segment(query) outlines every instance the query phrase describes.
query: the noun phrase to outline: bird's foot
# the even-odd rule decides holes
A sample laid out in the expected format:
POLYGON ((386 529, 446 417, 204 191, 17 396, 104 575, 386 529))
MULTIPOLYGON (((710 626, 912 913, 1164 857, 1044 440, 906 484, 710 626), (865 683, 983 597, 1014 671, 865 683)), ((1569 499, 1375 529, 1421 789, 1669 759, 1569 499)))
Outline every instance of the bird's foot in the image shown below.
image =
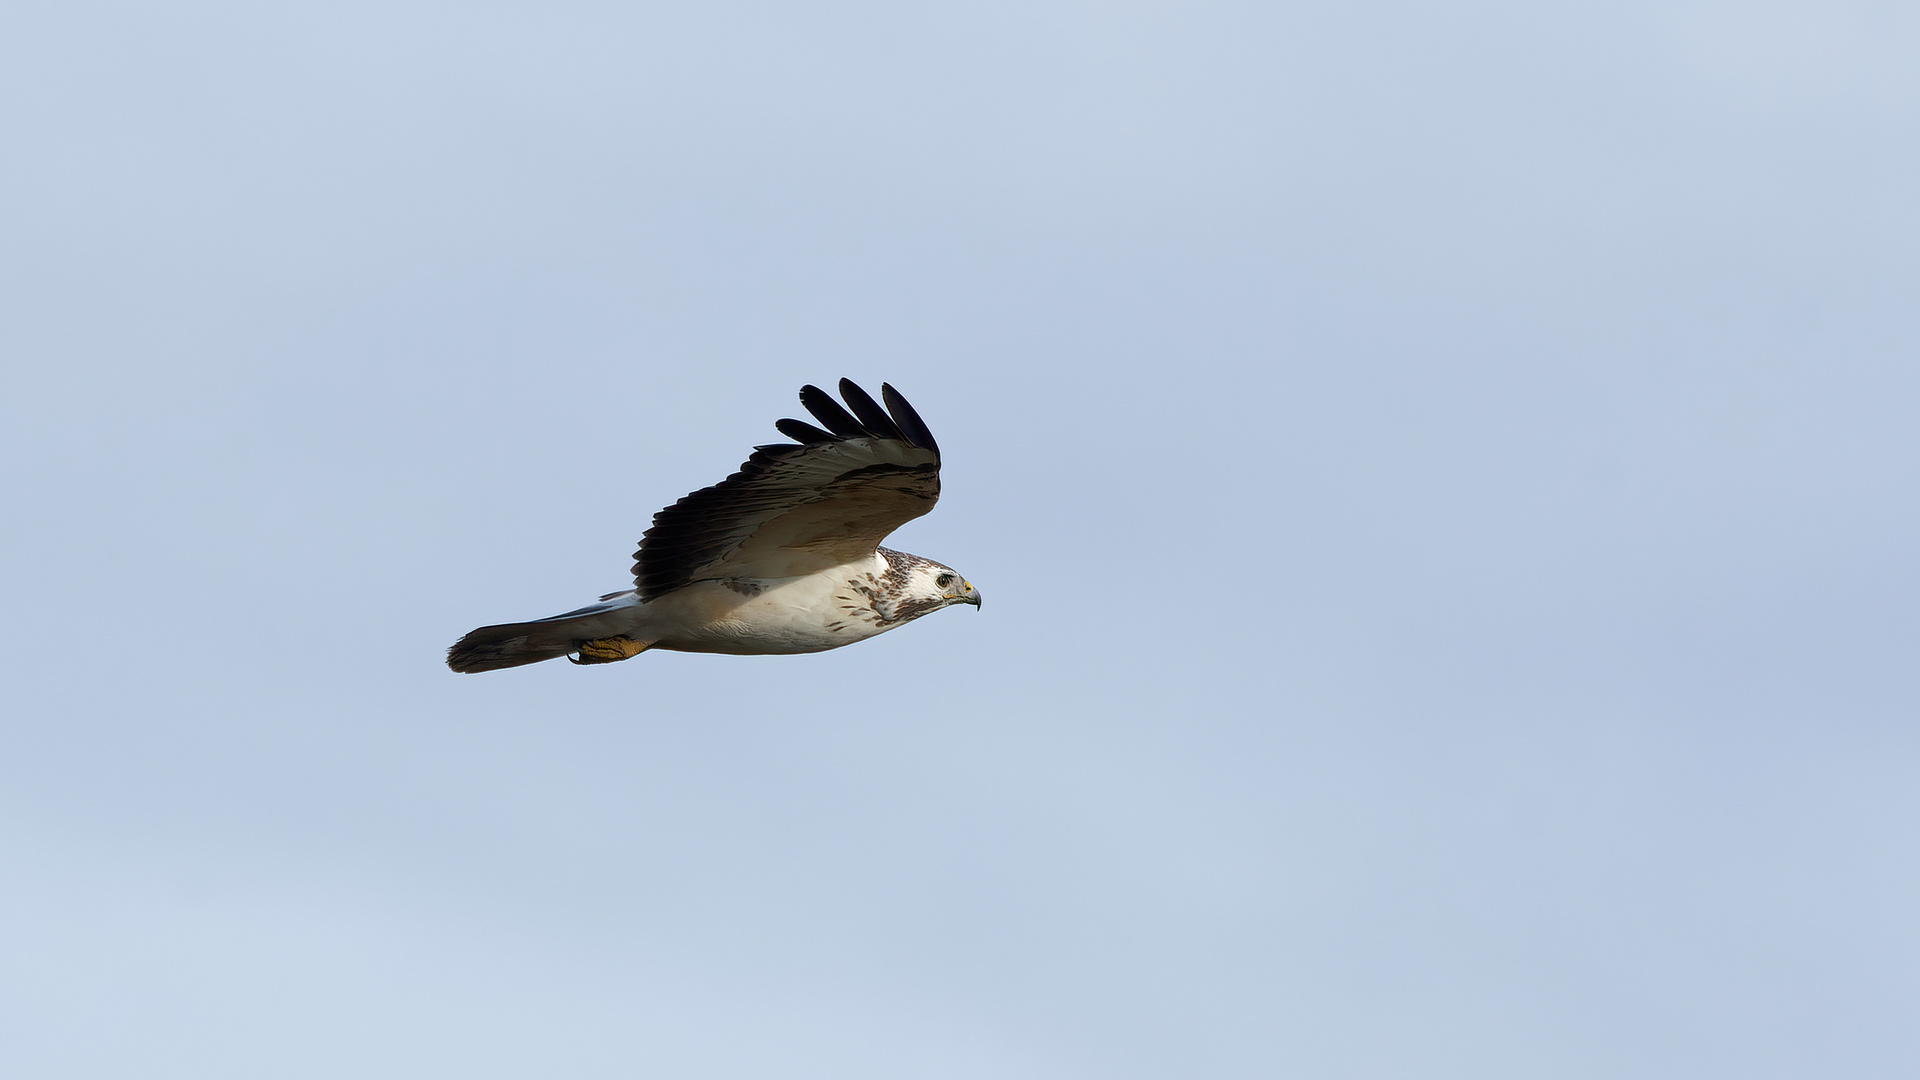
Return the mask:
POLYGON ((652 644, 624 636, 615 636, 583 642, 577 648, 577 655, 567 657, 571 662, 578 665, 612 663, 632 658, 648 648, 652 644))

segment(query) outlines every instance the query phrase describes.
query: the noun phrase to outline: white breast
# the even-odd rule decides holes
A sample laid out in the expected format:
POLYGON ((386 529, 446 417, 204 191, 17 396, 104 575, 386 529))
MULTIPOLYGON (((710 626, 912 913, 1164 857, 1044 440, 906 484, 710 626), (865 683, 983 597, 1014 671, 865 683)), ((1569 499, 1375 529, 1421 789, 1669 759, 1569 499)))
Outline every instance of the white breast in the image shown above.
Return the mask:
POLYGON ((871 637, 891 627, 881 625, 863 589, 887 569, 885 561, 878 556, 811 575, 762 581, 698 582, 643 604, 641 624, 630 632, 637 637, 655 639, 654 648, 682 651, 745 654, 807 653, 827 650, 871 637))

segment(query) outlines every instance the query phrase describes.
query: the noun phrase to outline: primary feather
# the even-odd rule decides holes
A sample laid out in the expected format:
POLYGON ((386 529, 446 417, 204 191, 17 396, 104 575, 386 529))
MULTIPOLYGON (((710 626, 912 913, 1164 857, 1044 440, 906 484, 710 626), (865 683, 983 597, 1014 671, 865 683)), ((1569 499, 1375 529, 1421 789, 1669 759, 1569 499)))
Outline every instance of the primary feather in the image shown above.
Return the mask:
POLYGON ((624 660, 649 648, 747 654, 821 651, 861 640, 953 603, 979 604, 979 592, 948 566, 879 546, 900 524, 931 511, 940 493, 940 451, 923 419, 892 386, 883 384, 884 408, 856 384, 843 378, 838 385, 845 406, 814 385, 803 386, 799 399, 821 426, 784 418, 775 427, 796 443, 760 446, 727 480, 692 493, 656 514, 635 552, 633 591, 605 596, 600 604, 544 620, 481 627, 450 648, 447 663, 457 672, 479 672, 572 655, 582 664, 624 660))

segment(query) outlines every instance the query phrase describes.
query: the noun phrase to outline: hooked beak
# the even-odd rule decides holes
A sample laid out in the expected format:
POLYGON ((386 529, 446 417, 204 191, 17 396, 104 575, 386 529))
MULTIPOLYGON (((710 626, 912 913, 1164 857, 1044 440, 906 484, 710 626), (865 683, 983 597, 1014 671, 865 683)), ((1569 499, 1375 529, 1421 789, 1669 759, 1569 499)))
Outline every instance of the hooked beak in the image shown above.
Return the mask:
POLYGON ((971 604, 978 610, 981 606, 981 594, 971 583, 963 579, 961 589, 954 602, 959 603, 971 604))

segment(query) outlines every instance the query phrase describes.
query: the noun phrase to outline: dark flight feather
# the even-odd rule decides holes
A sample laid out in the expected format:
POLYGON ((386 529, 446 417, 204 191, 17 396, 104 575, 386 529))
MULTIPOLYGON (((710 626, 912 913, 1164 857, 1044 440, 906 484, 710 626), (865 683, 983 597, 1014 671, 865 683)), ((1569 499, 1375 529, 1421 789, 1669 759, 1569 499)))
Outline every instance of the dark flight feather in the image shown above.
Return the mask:
POLYGON ((842 438, 857 438, 868 434, 856 419, 837 401, 818 387, 808 384, 800 390, 800 401, 830 432, 842 438))
POLYGON ((869 434, 876 437, 909 441, 895 422, 862 388, 848 379, 842 378, 839 383, 840 393, 869 434))
POLYGON ((775 426, 781 433, 803 445, 807 445, 832 442, 836 437, 829 432, 802 421, 788 418, 776 421, 775 426))
POLYGON ((882 395, 898 426, 912 445, 932 451, 938 456, 938 447, 928 427, 909 402, 889 384, 883 382, 882 395))
POLYGON ((759 446, 735 474, 718 484, 693 492, 656 514, 635 553, 634 576, 641 598, 650 599, 686 585, 783 514, 845 498, 896 521, 888 529, 930 510, 939 493, 938 449, 924 421, 891 385, 883 385, 884 410, 858 385, 843 379, 839 386, 853 413, 815 385, 804 386, 799 400, 825 429, 790 418, 775 422, 777 430, 802 445, 778 444, 759 446), (790 467, 818 460, 819 449, 853 439, 892 441, 933 455, 933 461, 912 464, 881 462, 845 470, 811 491, 778 478, 792 475, 790 467))

